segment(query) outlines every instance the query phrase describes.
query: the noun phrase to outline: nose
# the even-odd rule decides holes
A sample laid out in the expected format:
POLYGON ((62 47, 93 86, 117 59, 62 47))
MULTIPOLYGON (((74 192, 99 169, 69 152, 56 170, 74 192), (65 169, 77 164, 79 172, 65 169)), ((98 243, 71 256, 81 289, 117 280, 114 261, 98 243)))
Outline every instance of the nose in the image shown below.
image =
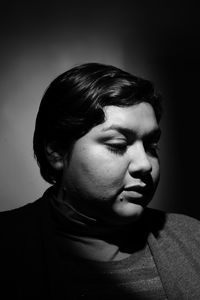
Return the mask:
POLYGON ((152 169, 152 165, 147 153, 146 152, 144 146, 142 142, 138 141, 139 142, 135 142, 133 146, 132 144, 132 150, 130 146, 130 155, 129 172, 132 176, 138 174, 144 175, 148 173, 151 173, 152 169))

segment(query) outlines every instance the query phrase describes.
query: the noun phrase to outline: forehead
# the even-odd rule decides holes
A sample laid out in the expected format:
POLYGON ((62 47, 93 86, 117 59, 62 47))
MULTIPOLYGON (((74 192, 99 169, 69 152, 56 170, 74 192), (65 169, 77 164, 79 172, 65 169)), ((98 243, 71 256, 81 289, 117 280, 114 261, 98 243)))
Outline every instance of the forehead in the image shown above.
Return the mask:
POLYGON ((101 130, 104 132, 108 130, 114 130, 119 127, 125 128, 139 132, 146 131, 151 131, 156 129, 159 127, 156 118, 155 113, 153 108, 149 103, 143 102, 141 103, 126 107, 108 106, 104 108, 105 114, 105 121, 101 126, 101 130))

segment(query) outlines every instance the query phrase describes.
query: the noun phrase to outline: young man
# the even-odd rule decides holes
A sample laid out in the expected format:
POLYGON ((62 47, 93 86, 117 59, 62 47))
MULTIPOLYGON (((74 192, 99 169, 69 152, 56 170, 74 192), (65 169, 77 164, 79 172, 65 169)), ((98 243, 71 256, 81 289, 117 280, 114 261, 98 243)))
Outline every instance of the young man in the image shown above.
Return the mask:
POLYGON ((75 67, 56 78, 45 92, 38 111, 34 136, 34 152, 44 179, 53 185, 39 200, 18 209, 1 213, 1 228, 2 288, 9 299, 12 295, 17 299, 36 299, 42 297, 57 299, 147 299, 198 299, 200 295, 200 258, 199 249, 200 233, 198 221, 186 216, 175 214, 167 214, 147 207, 153 196, 159 180, 159 168, 158 145, 161 131, 159 125, 161 114, 160 98, 154 91, 153 85, 149 81, 139 78, 112 66, 90 63, 75 67))

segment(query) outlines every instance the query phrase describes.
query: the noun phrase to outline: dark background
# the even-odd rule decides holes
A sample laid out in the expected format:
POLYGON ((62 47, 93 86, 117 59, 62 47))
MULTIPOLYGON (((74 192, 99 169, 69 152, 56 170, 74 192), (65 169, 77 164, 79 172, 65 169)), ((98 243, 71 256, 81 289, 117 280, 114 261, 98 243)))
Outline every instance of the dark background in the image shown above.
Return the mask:
POLYGON ((33 158, 32 147, 32 137, 35 119, 40 100, 45 89, 52 79, 62 72, 78 63, 94 61, 113 64, 139 76, 145 77, 153 81, 164 97, 164 114, 161 126, 163 131, 160 154, 161 158, 161 182, 151 206, 169 211, 181 212, 200 218, 199 189, 199 122, 200 117, 198 104, 199 98, 200 34, 199 30, 200 20, 200 11, 196 2, 190 1, 94 1, 44 1, 36 2, 26 1, 7 2, 1 1, 0 18, 0 36, 1 40, 0 55, 0 152, 1 174, 0 188, 1 196, 0 210, 13 208, 34 200, 39 197, 48 185, 44 183, 39 175, 39 171, 33 158))

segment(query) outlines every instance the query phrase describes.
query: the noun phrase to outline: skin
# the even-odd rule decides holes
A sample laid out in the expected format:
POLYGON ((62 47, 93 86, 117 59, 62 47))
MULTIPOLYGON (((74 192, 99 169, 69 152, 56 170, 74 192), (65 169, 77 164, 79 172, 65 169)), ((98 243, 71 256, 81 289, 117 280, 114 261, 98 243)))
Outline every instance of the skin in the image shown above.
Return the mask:
POLYGON ((78 211, 88 216, 105 224, 116 225, 126 224, 138 220, 147 205, 151 201, 159 180, 159 161, 157 153, 157 145, 160 134, 159 126, 152 106, 149 103, 144 102, 127 107, 108 106, 104 108, 106 118, 105 122, 92 128, 89 132, 75 142, 69 160, 66 154, 63 160, 62 169, 63 174, 59 191, 58 197, 69 203, 78 211), (136 185, 140 185, 143 189, 130 191, 126 190, 136 185))

